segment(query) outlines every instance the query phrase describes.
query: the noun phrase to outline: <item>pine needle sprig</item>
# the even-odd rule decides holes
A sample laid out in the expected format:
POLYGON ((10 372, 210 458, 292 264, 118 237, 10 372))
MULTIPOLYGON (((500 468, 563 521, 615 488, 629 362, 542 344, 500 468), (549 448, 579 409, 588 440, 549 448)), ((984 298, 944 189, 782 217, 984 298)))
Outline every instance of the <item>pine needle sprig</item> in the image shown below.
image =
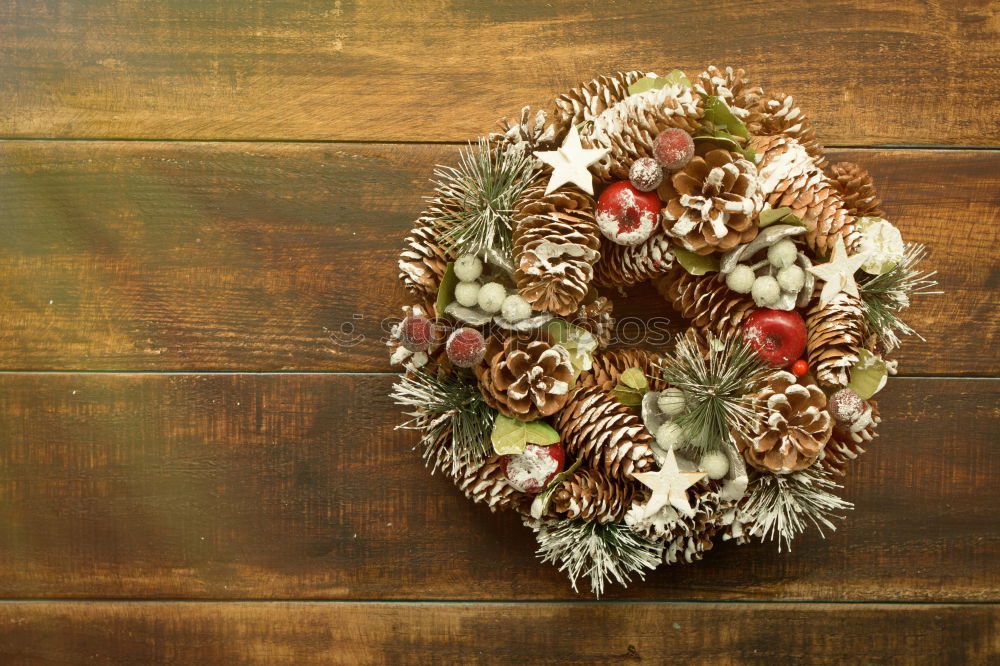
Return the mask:
POLYGON ((924 340, 916 331, 902 320, 900 315, 910 304, 910 296, 914 294, 941 294, 941 291, 931 291, 939 283, 931 278, 936 275, 937 271, 927 272, 918 270, 918 265, 927 255, 927 248, 922 244, 908 243, 901 261, 884 273, 866 278, 859 283, 863 316, 870 331, 884 344, 888 352, 900 346, 899 335, 913 335, 924 340))
POLYGON ((791 540, 811 525, 815 526, 822 536, 824 527, 833 531, 837 528, 831 519, 840 518, 834 512, 852 509, 853 504, 833 494, 833 490, 842 487, 831 479, 828 473, 816 464, 807 469, 789 474, 779 475, 766 472, 752 473, 747 492, 747 498, 741 510, 750 525, 749 534, 765 540, 777 541, 780 553, 783 543, 786 550, 790 551, 791 540))
POLYGON ((530 184, 538 167, 535 159, 525 150, 493 150, 486 138, 480 138, 476 147, 470 146, 461 152, 457 167, 438 166, 435 172, 436 198, 453 201, 456 205, 448 209, 439 220, 443 242, 454 255, 488 252, 507 259, 512 253, 512 219, 515 203, 530 184))
POLYGON ((578 591, 577 579, 589 579, 590 588, 598 597, 603 593, 605 584, 614 581, 626 587, 634 574, 644 579, 645 570, 653 570, 662 560, 662 545, 637 534, 622 524, 567 520, 569 521, 530 523, 535 531, 539 547, 537 554, 544 562, 559 564, 559 570, 567 574, 574 591, 578 591))
POLYGON ((419 442, 423 447, 423 458, 428 466, 432 466, 432 473, 440 468, 447 474, 454 476, 468 467, 482 464, 493 451, 490 438, 497 412, 486 404, 476 383, 453 373, 435 377, 420 371, 413 371, 393 385, 390 397, 399 405, 414 409, 406 414, 412 418, 396 428, 419 431, 421 435, 419 442))
POLYGON ((688 446, 702 452, 718 449, 731 439, 733 431, 749 437, 759 416, 755 411, 751 395, 774 371, 737 335, 730 335, 723 341, 709 339, 710 352, 707 361, 695 342, 688 336, 679 336, 674 353, 663 368, 663 377, 671 385, 681 390, 688 406, 688 412, 675 420, 682 429, 688 446))

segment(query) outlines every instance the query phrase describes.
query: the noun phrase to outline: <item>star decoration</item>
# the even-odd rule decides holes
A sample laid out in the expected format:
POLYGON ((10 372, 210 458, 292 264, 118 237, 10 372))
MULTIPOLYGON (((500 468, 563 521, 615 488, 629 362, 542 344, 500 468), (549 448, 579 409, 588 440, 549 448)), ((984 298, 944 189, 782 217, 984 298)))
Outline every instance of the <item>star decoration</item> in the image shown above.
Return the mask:
POLYGON ((553 171, 545 191, 546 195, 567 183, 572 183, 588 194, 593 195, 593 178, 587 167, 601 159, 608 153, 608 149, 584 149, 581 143, 579 133, 576 127, 572 126, 559 149, 552 151, 533 152, 534 156, 546 164, 552 167, 553 171))
POLYGON ((825 307, 838 293, 843 292, 855 297, 859 296, 857 284, 854 278, 855 273, 867 259, 867 253, 859 253, 849 257, 842 236, 838 236, 829 262, 809 267, 808 271, 825 282, 820 297, 820 305, 825 307))
POLYGON ((667 453, 666 458, 660 470, 656 472, 633 473, 634 477, 653 491, 651 496, 644 510, 644 516, 648 518, 669 503, 679 512, 685 515, 691 515, 692 509, 687 499, 686 490, 708 475, 703 472, 680 472, 674 451, 671 447, 667 453))

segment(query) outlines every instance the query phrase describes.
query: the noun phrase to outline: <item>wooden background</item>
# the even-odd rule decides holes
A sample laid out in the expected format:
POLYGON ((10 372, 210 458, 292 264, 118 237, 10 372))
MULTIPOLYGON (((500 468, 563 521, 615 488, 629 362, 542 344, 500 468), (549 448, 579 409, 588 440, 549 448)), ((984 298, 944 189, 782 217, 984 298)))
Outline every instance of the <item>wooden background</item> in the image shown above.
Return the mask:
MULTIPOLYGON (((998 322, 1000 177, 1000 9, 994 0, 711 2, 361 1, 9 0, 0 4, 0 650, 2 663, 618 662, 983 663, 1000 658, 1000 499, 998 322), (614 587, 600 603, 572 593, 562 574, 534 560, 532 536, 513 518, 471 505, 440 477, 428 477, 385 394, 393 379, 380 341, 382 320, 407 301, 395 278, 395 256, 436 163, 453 161, 458 147, 525 103, 537 104, 598 73, 629 68, 699 71, 708 63, 742 65, 765 87, 795 93, 833 155, 871 168, 891 217, 909 239, 928 243, 946 295, 917 300, 911 318, 928 344, 908 343, 900 353, 901 373, 884 390, 882 437, 849 475, 845 495, 858 506, 841 528, 824 540, 811 533, 779 558, 773 546, 719 544, 701 563, 663 568, 626 590, 614 587)), ((647 300, 637 310, 654 313, 662 306, 647 300)))

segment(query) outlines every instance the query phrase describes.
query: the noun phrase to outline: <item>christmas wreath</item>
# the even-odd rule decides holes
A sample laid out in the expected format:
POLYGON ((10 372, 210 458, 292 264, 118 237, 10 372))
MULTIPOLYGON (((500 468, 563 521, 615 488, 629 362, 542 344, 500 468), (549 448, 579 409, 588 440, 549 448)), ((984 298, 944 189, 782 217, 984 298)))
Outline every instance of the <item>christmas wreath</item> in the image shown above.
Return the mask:
POLYGON ((661 563, 699 560, 715 539, 775 540, 780 550, 807 527, 834 529, 834 519, 852 505, 837 496, 837 479, 870 443, 882 418, 873 397, 896 367, 887 357, 912 330, 900 317, 912 293, 927 292, 935 283, 919 267, 925 247, 906 243, 884 217, 869 174, 855 163, 829 164, 808 120, 788 94, 765 94, 738 70, 710 67, 693 81, 677 70, 663 77, 635 71, 599 77, 557 98, 550 112, 522 109, 520 117, 462 152, 456 166, 437 168, 434 194, 406 239, 399 263, 401 281, 415 298, 389 337, 393 362, 405 366, 391 396, 409 412, 403 428, 416 430, 427 466, 448 476, 472 501, 520 513, 538 538, 538 554, 599 594, 608 580, 624 583, 661 563), (668 349, 616 348, 611 295, 648 280, 689 326, 668 349))

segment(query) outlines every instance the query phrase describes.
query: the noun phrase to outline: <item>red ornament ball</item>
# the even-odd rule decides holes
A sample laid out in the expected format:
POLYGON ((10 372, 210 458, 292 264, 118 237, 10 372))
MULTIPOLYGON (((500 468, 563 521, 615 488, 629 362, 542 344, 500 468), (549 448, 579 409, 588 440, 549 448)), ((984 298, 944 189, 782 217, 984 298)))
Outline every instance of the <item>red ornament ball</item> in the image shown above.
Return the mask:
POLYGON ((654 144, 654 156, 664 168, 674 170, 682 168, 690 161, 694 154, 694 144, 691 135, 682 129, 672 128, 666 130, 656 137, 654 144))
POLYGON ((562 443, 545 446, 528 443, 521 454, 503 456, 501 460, 502 470, 509 484, 519 491, 534 494, 542 491, 556 475, 563 471, 565 463, 565 452, 562 443))
POLYGON ((793 363, 792 368, 792 373, 797 377, 801 377, 808 373, 809 367, 807 362, 803 359, 799 359, 793 363))
POLYGON ((663 169, 657 160, 649 157, 644 157, 636 160, 632 163, 629 173, 630 183, 638 190, 644 192, 648 192, 656 189, 662 181, 663 177, 663 169))
POLYGON ((484 358, 486 346, 483 335, 474 328, 464 327, 456 330, 450 335, 447 341, 445 350, 448 358, 456 367, 469 368, 479 363, 484 358))
POLYGON ((402 321, 399 332, 400 344, 407 349, 414 352, 424 351, 428 349, 433 340, 434 334, 434 325, 432 321, 426 317, 419 315, 409 315, 402 321))
POLYGON ((603 235, 611 241, 621 245, 630 246, 638 245, 646 240, 658 226, 661 203, 655 193, 640 191, 628 181, 620 181, 610 185, 601 193, 596 206, 596 221, 603 235))
POLYGON ((786 367, 795 360, 800 358, 806 347, 806 327, 803 319, 798 312, 767 309, 757 309, 748 317, 743 326, 743 336, 748 345, 763 359, 774 367, 786 367))

